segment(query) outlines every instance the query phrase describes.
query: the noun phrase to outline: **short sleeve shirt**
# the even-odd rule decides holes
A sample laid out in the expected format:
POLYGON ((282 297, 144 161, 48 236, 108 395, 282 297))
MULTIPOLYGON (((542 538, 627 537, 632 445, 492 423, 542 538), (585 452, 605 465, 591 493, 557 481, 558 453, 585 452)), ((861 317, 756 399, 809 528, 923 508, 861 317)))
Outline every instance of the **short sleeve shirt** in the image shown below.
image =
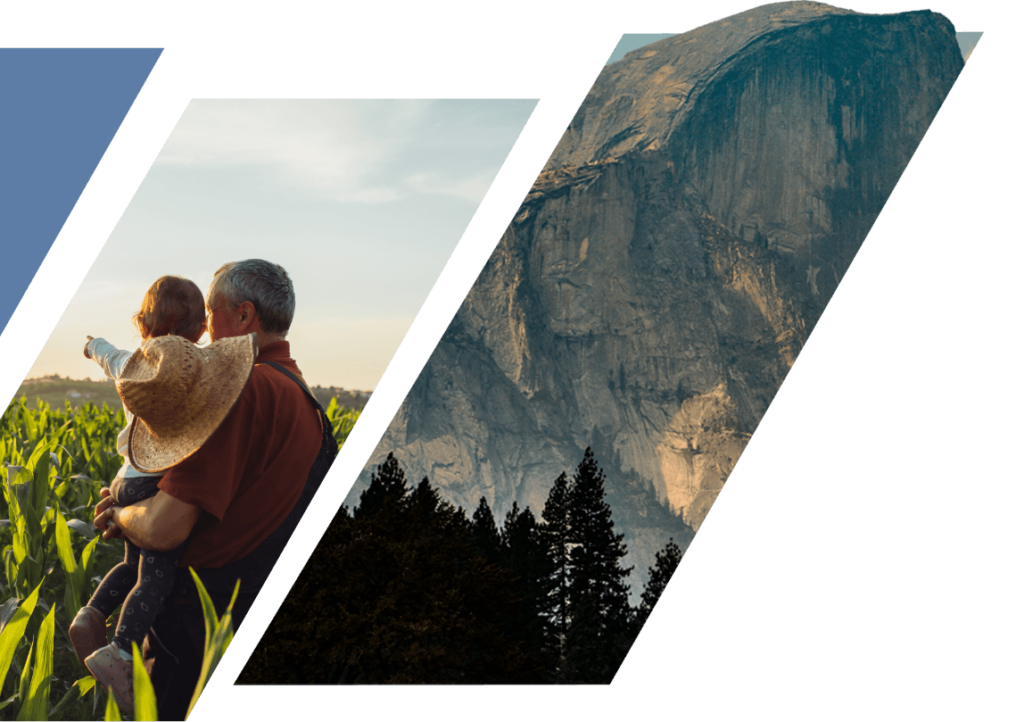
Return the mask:
POLYGON ((199 507, 203 511, 180 565, 199 568, 217 568, 248 555, 283 521, 298 499, 320 448, 322 435, 320 419, 311 401, 294 381, 263 361, 275 361, 301 378, 299 369, 291 358, 288 341, 269 343, 260 349, 253 372, 240 397, 221 425, 198 451, 166 472, 159 484, 161 490, 179 500, 199 507))

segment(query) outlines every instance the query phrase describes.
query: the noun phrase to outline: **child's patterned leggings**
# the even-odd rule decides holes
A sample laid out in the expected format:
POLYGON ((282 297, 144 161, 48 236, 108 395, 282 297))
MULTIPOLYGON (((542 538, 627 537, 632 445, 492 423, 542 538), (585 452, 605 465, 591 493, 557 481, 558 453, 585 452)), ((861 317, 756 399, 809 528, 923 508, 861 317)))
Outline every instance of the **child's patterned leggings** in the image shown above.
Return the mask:
POLYGON ((118 604, 123 604, 114 638, 119 648, 130 652, 133 641, 141 647, 144 639, 174 584, 177 566, 184 550, 184 544, 172 550, 161 552, 141 549, 125 538, 125 561, 115 566, 98 586, 88 605, 99 610, 105 617, 109 617, 118 604))

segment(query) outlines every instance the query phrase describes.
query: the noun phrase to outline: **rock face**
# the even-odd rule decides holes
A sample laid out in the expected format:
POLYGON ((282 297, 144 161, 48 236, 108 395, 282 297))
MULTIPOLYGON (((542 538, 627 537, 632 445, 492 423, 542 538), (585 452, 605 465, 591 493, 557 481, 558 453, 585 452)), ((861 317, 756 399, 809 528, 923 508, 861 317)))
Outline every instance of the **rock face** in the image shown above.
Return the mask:
MULTIPOLYGON (((371 468, 392 450, 414 480, 426 475, 449 499, 471 510, 485 496, 500 522, 514 500, 539 514, 555 476, 574 468, 590 445, 608 475, 608 490, 617 528, 626 533, 635 588, 670 535, 684 547, 700 525, 963 65, 951 23, 930 11, 873 17, 802 1, 765 6, 637 50, 603 71, 371 459, 371 468)), ((352 505, 369 477, 369 466, 348 500, 352 505)))

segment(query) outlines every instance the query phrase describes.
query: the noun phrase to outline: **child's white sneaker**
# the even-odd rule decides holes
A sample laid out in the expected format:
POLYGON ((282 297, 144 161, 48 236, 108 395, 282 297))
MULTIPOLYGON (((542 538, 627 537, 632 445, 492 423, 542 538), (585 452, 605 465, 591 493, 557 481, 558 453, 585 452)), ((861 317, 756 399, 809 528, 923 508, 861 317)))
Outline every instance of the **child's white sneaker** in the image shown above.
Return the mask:
POLYGON ((85 663, 89 671, 99 683, 112 694, 123 715, 128 718, 134 718, 133 670, 133 663, 131 659, 126 659, 121 655, 116 643, 112 643, 99 649, 86 659, 85 663))

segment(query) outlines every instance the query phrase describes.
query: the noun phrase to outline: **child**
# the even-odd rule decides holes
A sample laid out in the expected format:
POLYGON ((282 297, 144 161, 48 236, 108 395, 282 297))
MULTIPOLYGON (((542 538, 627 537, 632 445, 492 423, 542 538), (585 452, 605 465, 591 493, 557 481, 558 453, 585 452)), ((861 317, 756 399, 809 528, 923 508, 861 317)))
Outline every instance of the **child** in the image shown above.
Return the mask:
MULTIPOLYGON (((110 658, 114 652, 129 663, 132 658, 132 641, 140 647, 174 582, 176 571, 184 546, 164 552, 142 550, 125 538, 125 561, 113 568, 99 585, 87 606, 81 609, 71 625, 69 635, 78 656, 98 679, 109 686, 111 680, 102 679, 104 659, 107 667, 123 667, 110 658), (111 647, 107 650, 106 620, 120 603, 122 608, 111 647)), ((202 293, 192 281, 174 276, 162 276, 149 288, 133 321, 144 341, 167 335, 177 335, 195 344, 206 330, 206 310, 202 293)), ((136 470, 128 461, 129 436, 133 415, 126 405, 124 410, 127 424, 117 437, 117 449, 125 461, 109 488, 117 506, 126 506, 155 495, 162 473, 146 473, 136 470)), ((101 338, 89 338, 84 354, 98 363, 108 377, 117 380, 121 375, 133 352, 118 349, 101 338)), ((124 711, 124 701, 115 695, 124 711)))

